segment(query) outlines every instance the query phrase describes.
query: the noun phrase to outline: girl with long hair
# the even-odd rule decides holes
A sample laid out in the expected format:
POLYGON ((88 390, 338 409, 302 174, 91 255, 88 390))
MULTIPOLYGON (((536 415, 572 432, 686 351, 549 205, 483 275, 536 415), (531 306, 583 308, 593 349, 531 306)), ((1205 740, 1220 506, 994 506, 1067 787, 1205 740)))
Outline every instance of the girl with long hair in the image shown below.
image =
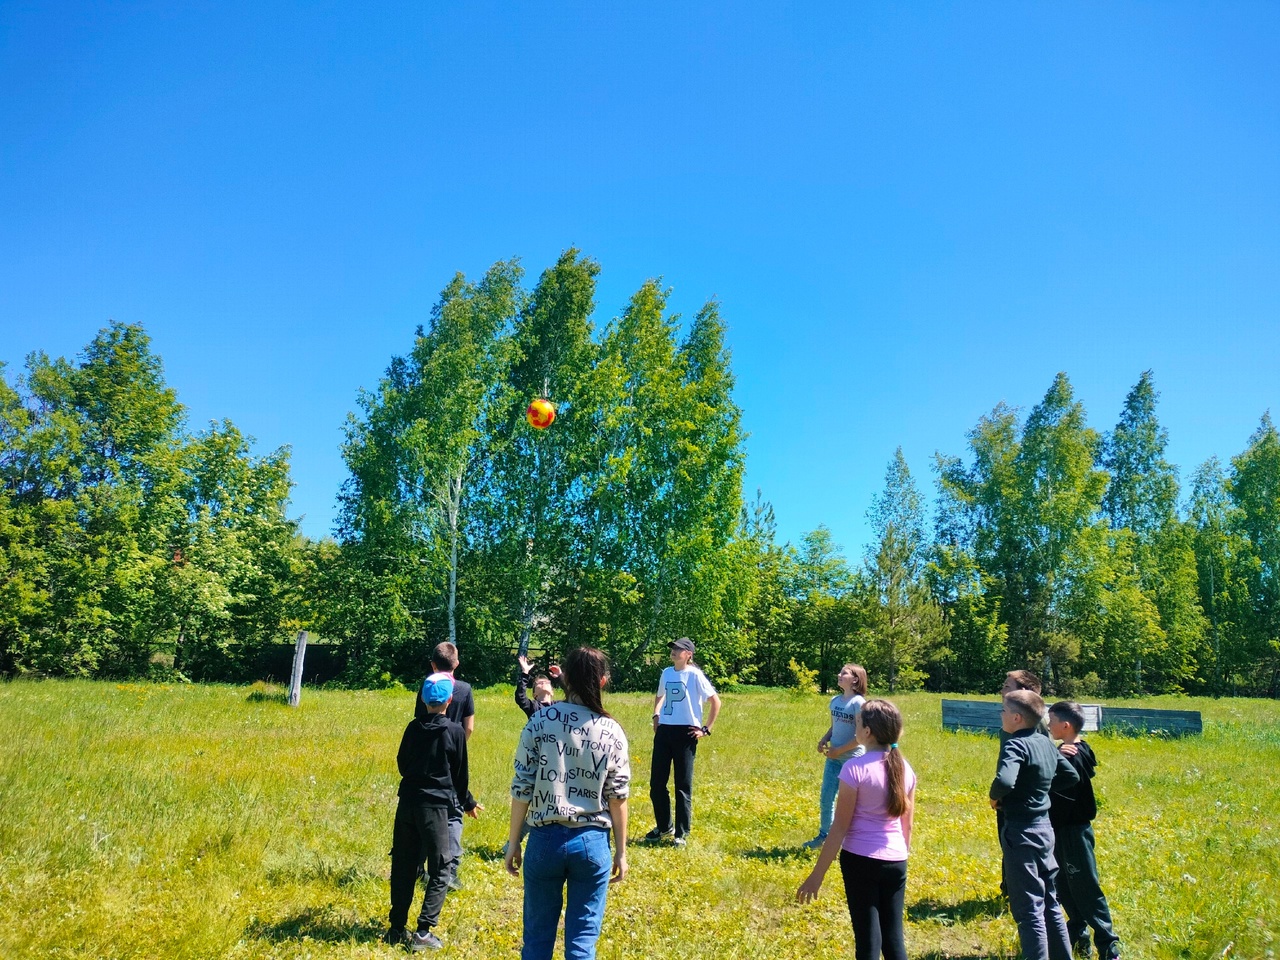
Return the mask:
POLYGON ((907 863, 912 831, 916 776, 898 748, 902 730, 902 715, 891 702, 877 699, 864 702, 857 723, 857 742, 867 749, 863 755, 847 761, 842 768, 833 824, 812 872, 796 892, 801 903, 815 899, 831 863, 839 856, 845 891, 855 936, 855 957, 860 960, 907 960, 903 934, 903 913, 907 863))
POLYGON ((846 662, 836 678, 840 692, 829 701, 830 726, 817 745, 818 752, 825 757, 820 798, 820 824, 818 834, 803 845, 809 849, 821 847, 829 833, 832 824, 839 784, 839 776, 845 762, 855 756, 860 756, 866 751, 856 742, 856 722, 867 692, 867 673, 861 665, 846 662))
POLYGON ((563 907, 565 930, 565 960, 593 960, 602 924, 609 883, 622 880, 626 874, 627 801, 630 777, 628 742, 623 729, 603 708, 602 691, 609 677, 609 661, 602 651, 584 646, 569 652, 561 662, 561 682, 567 698, 536 711, 524 728, 515 757, 510 824, 505 864, 510 874, 524 877, 524 900, 522 960, 550 960, 563 907), (521 830, 527 821, 530 828, 525 851, 520 851, 521 830), (615 839, 611 858, 609 843, 610 829, 615 839))

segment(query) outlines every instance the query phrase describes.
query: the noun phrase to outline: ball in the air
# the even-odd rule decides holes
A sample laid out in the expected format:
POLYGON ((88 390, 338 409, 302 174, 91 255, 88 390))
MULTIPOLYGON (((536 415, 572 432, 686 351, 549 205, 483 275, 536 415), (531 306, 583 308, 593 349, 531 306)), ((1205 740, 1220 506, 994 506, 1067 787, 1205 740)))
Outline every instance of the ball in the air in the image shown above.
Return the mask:
POLYGON ((538 398, 531 402, 526 411, 526 419, 532 427, 539 430, 547 428, 555 420, 556 412, 554 405, 548 400, 543 398, 538 398))

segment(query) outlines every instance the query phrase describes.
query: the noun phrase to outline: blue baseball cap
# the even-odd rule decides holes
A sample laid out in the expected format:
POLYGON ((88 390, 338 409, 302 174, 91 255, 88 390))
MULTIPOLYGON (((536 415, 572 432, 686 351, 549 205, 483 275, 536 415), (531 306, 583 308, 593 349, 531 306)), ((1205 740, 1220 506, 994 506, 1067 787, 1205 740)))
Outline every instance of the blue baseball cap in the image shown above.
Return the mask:
POLYGON ((449 673, 433 673, 425 679, 421 693, 424 703, 431 705, 437 705, 446 703, 451 699, 454 689, 454 681, 449 673))

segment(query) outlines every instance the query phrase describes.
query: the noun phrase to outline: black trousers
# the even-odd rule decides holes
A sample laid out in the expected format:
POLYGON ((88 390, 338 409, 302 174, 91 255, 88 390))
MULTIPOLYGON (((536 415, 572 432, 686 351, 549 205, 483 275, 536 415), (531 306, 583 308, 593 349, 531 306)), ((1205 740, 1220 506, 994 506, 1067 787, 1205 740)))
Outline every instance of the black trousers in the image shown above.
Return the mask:
POLYGON ((390 893, 391 905, 389 921, 392 928, 405 927, 414 895, 418 872, 426 864, 426 888, 417 926, 418 931, 429 930, 437 924, 447 889, 446 868, 450 853, 449 808, 426 806, 401 799, 398 804, 394 822, 391 858, 390 893))
POLYGON ((1114 932, 1108 904, 1100 885, 1094 848, 1094 835, 1090 824, 1054 826, 1055 856, 1059 865, 1057 884, 1058 898, 1065 912, 1069 938, 1073 944, 1088 934, 1089 928, 1093 928, 1095 945, 1100 958, 1110 957, 1119 939, 1114 932))
POLYGON ((855 938, 855 960, 879 960, 882 953, 885 960, 907 960, 903 934, 904 901, 907 861, 888 861, 865 857, 842 850, 840 854, 840 865, 855 938))
POLYGON ((672 767, 675 775, 675 811, 674 834, 677 838, 689 834, 691 824, 693 772, 698 740, 693 734, 694 727, 660 723, 655 732, 651 770, 650 795, 658 828, 664 832, 672 827, 670 794, 667 790, 672 767))

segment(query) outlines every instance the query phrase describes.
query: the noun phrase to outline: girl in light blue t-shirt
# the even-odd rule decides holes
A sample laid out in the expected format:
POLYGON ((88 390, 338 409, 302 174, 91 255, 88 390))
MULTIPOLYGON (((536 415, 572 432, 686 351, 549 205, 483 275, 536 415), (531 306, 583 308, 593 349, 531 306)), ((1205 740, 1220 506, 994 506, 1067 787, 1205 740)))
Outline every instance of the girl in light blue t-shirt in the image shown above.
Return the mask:
POLYGON ((837 679, 841 693, 832 698, 829 705, 831 722, 828 730, 818 742, 817 750, 826 757, 820 799, 820 825, 818 835, 803 845, 807 848, 814 849, 822 846, 831 827, 839 785, 839 776, 844 763, 853 757, 862 755, 865 749, 856 742, 856 724, 867 691, 867 673, 859 664, 847 663, 840 670, 837 679))

